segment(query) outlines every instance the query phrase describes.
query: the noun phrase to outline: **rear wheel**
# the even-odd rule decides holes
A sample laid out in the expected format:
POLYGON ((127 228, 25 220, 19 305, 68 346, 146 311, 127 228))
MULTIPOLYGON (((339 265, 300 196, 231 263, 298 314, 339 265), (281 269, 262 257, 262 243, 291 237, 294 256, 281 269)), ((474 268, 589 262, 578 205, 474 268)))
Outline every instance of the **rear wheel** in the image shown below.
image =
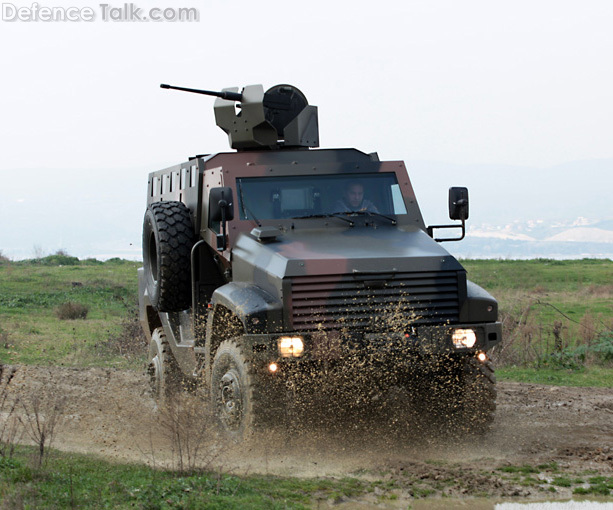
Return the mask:
POLYGON ((150 343, 148 371, 153 398, 159 403, 165 402, 180 390, 182 377, 177 363, 172 353, 164 332, 162 328, 158 328, 154 330, 150 343))

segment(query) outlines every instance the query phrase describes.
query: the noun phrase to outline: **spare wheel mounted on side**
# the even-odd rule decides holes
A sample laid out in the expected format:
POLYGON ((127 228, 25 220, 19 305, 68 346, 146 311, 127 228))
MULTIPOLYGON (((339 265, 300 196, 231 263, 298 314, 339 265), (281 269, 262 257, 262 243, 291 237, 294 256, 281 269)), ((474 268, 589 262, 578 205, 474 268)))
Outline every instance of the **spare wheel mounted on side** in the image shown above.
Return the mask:
POLYGON ((181 202, 171 201, 153 203, 149 205, 145 214, 143 229, 143 260, 146 288, 150 301, 154 308, 161 312, 169 312, 185 310, 191 306, 191 250, 194 243, 194 233, 189 209, 181 202))

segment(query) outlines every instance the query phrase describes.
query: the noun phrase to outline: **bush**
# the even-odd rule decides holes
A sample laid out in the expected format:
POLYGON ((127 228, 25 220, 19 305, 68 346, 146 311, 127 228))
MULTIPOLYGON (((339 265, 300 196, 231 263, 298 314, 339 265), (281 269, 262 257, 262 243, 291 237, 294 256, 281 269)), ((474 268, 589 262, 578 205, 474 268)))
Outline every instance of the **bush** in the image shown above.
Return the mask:
POLYGON ((77 257, 61 254, 53 254, 55 255, 50 255, 39 260, 38 263, 42 265, 49 266, 79 265, 80 261, 77 257))
POLYGON ((613 361, 613 331, 603 331, 591 345, 582 345, 577 348, 577 353, 585 359, 586 355, 592 354, 596 361, 604 363, 608 363, 613 361))
POLYGON ((88 307, 79 303, 67 302, 62 304, 57 308, 55 312, 57 317, 61 320, 65 320, 86 319, 89 310, 88 307))

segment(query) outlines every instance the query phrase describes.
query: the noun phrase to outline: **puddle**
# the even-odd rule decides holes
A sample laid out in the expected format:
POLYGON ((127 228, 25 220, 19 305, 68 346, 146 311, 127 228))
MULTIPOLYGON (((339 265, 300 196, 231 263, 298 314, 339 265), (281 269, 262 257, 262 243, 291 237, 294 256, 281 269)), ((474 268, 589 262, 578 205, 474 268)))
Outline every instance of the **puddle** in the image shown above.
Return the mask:
POLYGON ((503 502, 497 503, 485 500, 429 500, 413 501, 409 507, 413 510, 447 510, 459 508, 468 508, 476 510, 613 510, 613 501, 578 501, 578 500, 546 502, 528 502, 524 503, 516 502, 503 502))
POLYGON ((494 510, 613 510, 613 502, 581 501, 572 501, 560 502, 543 502, 521 503, 500 503, 493 506, 494 510))

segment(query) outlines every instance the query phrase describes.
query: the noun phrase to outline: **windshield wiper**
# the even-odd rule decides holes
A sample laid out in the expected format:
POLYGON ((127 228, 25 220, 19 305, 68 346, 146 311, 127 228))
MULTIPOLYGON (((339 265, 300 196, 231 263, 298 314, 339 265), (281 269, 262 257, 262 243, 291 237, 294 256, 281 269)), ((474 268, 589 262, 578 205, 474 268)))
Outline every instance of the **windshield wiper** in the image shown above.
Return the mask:
POLYGON ((352 228, 355 224, 355 222, 344 216, 340 213, 331 213, 329 214, 313 214, 309 215, 299 216, 292 217, 292 219, 298 219, 321 218, 325 218, 334 217, 340 219, 349 223, 352 228))
POLYGON ((245 210, 246 208, 246 210, 259 227, 261 227, 262 226, 260 222, 253 213, 250 209, 245 203, 243 193, 242 187, 242 183, 238 180, 238 188, 240 196, 240 203, 243 214, 247 220, 248 219, 247 214, 246 215, 245 210))

